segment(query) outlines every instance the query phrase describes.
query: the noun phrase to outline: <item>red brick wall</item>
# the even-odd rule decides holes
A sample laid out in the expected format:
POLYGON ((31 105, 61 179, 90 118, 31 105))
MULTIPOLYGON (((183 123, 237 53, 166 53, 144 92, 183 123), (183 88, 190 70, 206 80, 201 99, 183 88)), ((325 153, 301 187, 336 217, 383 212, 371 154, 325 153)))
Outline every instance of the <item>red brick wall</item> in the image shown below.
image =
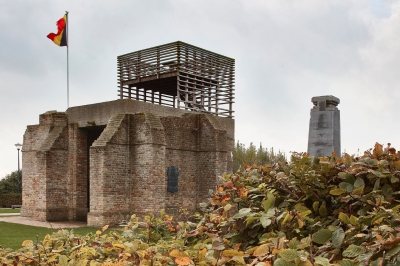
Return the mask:
POLYGON ((68 140, 67 117, 65 113, 48 112, 40 116, 40 124, 36 126, 28 126, 24 135, 23 154, 22 158, 25 171, 22 182, 23 190, 22 198, 23 204, 21 211, 22 216, 30 217, 37 220, 47 221, 68 220, 68 212, 67 208, 68 204, 67 181, 68 157, 68 140))
POLYGON ((128 123, 128 119, 126 115, 116 115, 110 118, 108 125, 97 140, 93 144, 90 148, 90 211, 88 214, 88 224, 93 225, 101 225, 113 223, 115 224, 123 218, 129 210, 128 200, 126 196, 129 188, 129 159, 128 132, 126 131, 128 123))

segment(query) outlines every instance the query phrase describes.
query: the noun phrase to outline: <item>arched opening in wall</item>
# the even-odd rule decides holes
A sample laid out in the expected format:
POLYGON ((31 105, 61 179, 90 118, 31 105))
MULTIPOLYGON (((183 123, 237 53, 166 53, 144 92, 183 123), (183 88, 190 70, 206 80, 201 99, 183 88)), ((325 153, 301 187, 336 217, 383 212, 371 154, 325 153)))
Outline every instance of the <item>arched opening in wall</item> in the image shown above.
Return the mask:
POLYGON ((101 134, 106 127, 105 125, 103 126, 96 126, 86 127, 87 132, 87 136, 86 161, 87 165, 86 170, 87 168, 86 178, 87 176, 86 203, 87 211, 90 212, 90 148, 93 144, 94 141, 98 139, 101 134))

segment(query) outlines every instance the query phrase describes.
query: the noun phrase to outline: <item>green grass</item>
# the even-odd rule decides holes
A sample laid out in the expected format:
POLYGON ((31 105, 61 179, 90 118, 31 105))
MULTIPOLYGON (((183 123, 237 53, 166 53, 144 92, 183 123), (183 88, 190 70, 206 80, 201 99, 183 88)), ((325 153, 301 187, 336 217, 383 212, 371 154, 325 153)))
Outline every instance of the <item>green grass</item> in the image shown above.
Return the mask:
MULTIPOLYGON (((22 247, 21 245, 24 240, 31 240, 36 242, 36 235, 38 235, 39 241, 43 240, 46 235, 58 231, 58 229, 54 229, 17 224, 12 223, 0 222, 0 245, 4 248, 12 248, 14 251, 22 247)), ((78 228, 69 228, 66 230, 73 230, 74 234, 79 235, 85 235, 90 232, 95 233, 100 228, 92 227, 80 227, 78 228)))
POLYGON ((0 214, 3 213, 20 213, 20 209, 18 208, 14 209, 8 208, 0 208, 0 214))

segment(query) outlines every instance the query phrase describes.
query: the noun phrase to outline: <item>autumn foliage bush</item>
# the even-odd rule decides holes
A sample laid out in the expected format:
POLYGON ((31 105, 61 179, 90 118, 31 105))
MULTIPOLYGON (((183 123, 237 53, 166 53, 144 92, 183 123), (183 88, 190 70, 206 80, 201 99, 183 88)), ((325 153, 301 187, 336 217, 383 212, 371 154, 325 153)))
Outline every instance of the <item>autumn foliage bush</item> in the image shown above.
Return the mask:
POLYGON ((254 265, 258 266, 273 265, 398 265, 400 255, 400 209, 399 198, 400 156, 394 152, 385 152, 381 145, 377 144, 358 159, 349 155, 313 158, 305 154, 293 154, 291 163, 281 163, 259 166, 245 166, 245 171, 223 176, 219 189, 210 192, 210 201, 201 205, 201 211, 191 216, 183 210, 183 221, 176 221, 165 213, 147 216, 142 220, 133 215, 122 233, 115 231, 105 235, 104 229, 85 236, 74 235, 72 231, 61 230, 40 241, 25 241, 22 249, 15 251, 0 249, 0 262, 4 265, 185 265, 254 265))

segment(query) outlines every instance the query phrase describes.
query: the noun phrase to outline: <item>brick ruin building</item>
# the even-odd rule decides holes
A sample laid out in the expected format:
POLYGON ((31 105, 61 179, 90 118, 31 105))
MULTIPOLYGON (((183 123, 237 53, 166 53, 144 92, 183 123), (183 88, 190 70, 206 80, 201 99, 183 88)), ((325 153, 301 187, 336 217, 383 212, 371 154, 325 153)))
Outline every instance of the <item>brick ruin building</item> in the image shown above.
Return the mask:
POLYGON ((167 213, 176 215, 181 207, 194 212, 199 204, 207 200, 209 189, 215 189, 219 181, 219 176, 232 170, 232 152, 234 144, 234 125, 232 105, 234 98, 234 60, 182 42, 176 42, 118 56, 119 90, 119 100, 70 108, 65 112, 50 111, 40 115, 39 124, 28 126, 24 135, 22 160, 24 173, 21 216, 43 221, 87 221, 88 225, 96 226, 118 223, 132 214, 143 215, 149 212, 157 212, 164 208, 167 213))

